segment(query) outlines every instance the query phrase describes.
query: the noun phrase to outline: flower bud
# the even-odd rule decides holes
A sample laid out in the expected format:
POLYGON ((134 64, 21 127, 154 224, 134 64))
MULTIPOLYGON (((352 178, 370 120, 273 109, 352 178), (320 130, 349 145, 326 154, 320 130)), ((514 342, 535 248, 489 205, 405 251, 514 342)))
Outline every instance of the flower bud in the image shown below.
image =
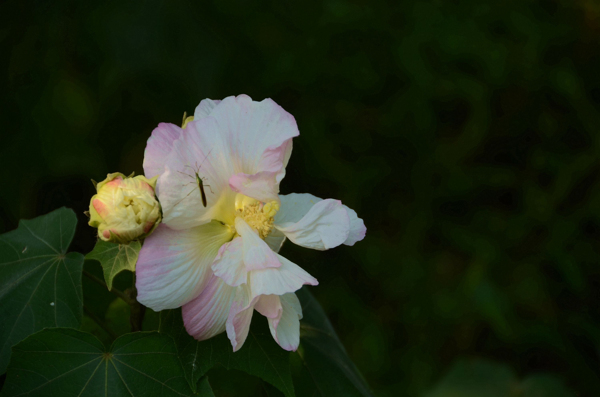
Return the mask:
POLYGON ((145 237, 151 233, 161 220, 160 205, 156 199, 154 190, 158 176, 148 179, 143 176, 127 177, 121 173, 113 173, 107 175, 106 179, 96 185, 97 194, 93 196, 90 202, 90 216, 89 225, 98 228, 98 235, 101 240, 125 244, 133 240, 145 237))

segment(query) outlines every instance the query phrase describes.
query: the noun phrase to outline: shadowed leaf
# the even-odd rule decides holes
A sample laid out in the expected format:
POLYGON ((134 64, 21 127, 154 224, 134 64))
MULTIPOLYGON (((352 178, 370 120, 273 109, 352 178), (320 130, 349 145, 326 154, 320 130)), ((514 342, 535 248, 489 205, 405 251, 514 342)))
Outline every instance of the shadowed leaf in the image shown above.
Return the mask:
POLYGON ((1 396, 6 397, 23 395, 30 396, 146 396, 213 396, 212 392, 206 378, 201 380, 198 395, 191 391, 186 381, 176 353, 176 349, 172 339, 156 332, 143 332, 128 334, 118 338, 108 351, 98 339, 91 335, 80 331, 64 328, 56 328, 41 331, 27 338, 13 348, 13 358, 9 366, 6 380, 1 396))
POLYGON ((46 327, 79 327, 82 315, 81 273, 84 259, 82 254, 67 251, 73 237, 77 221, 73 210, 61 208, 46 215, 30 220, 22 220, 16 230, 0 235, 0 373, 4 373, 11 354, 11 347, 29 335, 46 327))
POLYGON ((300 326, 301 330, 300 347, 296 353, 301 362, 300 376, 294 381, 299 395, 322 396, 372 396, 370 389, 360 373, 348 356, 323 310, 317 301, 305 287, 296 292, 302 305, 303 315, 300 326))

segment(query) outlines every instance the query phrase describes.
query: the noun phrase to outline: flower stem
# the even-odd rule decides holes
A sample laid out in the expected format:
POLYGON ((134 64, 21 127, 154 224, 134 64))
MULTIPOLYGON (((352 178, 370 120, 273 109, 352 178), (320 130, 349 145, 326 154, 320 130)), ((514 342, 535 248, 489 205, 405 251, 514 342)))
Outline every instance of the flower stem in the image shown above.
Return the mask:
POLYGON ((91 312, 84 304, 83 309, 86 315, 92 319, 95 323, 96 322, 114 341, 118 336, 113 330, 109 328, 107 324, 98 317, 92 312, 91 312))
MULTIPOLYGON (((113 288, 108 291, 121 298, 124 301, 131 306, 132 306, 136 303, 135 299, 131 299, 123 292, 115 288, 113 288)), ((84 275, 93 281, 104 287, 108 289, 108 287, 106 283, 102 280, 90 273, 85 270, 82 271, 83 275, 84 275)))
POLYGON ((131 288, 126 290, 125 292, 129 297, 133 303, 131 305, 130 323, 132 332, 141 331, 144 317, 146 309, 147 308, 136 300, 137 294, 135 272, 133 275, 133 284, 131 288))

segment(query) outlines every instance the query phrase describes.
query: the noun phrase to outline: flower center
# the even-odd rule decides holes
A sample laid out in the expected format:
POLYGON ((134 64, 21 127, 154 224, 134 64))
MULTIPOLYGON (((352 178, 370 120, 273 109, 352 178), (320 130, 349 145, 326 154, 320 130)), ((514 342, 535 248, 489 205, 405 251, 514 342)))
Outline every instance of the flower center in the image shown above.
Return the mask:
POLYGON ((273 227, 274 217, 279 209, 279 203, 275 201, 264 203, 257 200, 241 194, 237 194, 235 202, 236 215, 242 217, 246 223, 256 231, 262 239, 265 239, 269 234, 273 227))

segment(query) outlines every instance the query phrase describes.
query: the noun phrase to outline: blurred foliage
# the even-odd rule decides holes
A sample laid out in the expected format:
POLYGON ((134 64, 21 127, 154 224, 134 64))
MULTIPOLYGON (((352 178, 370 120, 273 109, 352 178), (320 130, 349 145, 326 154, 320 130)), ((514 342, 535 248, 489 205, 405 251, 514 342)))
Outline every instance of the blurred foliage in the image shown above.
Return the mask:
POLYGON ((556 397, 575 397, 573 393, 567 389, 561 381, 551 376, 540 374, 530 376, 523 380, 518 380, 512 370, 505 365, 479 359, 477 360, 459 360, 452 367, 449 372, 425 397, 556 397))
POLYGON ((141 173, 145 141, 158 122, 179 122, 184 111, 191 112, 200 100, 246 93, 258 101, 269 96, 296 117, 300 131, 281 192, 304 192, 341 199, 364 219, 368 229, 367 238, 353 247, 342 247, 326 252, 312 252, 286 243, 283 254, 309 271, 321 282, 312 292, 323 305, 349 354, 379 396, 416 395, 428 391, 458 356, 481 356, 509 364, 521 376, 543 371, 561 376, 569 387, 587 396, 599 391, 600 299, 599 241, 600 237, 600 133, 600 47, 600 8, 594 0, 496 1, 285 1, 136 2, 10 1, 0 3, 0 121, 3 128, 0 211, 0 232, 15 228, 19 218, 31 218, 64 205, 75 209, 80 219, 73 251, 90 252, 96 240, 83 215, 95 190, 89 179, 103 179, 108 172, 141 173))

